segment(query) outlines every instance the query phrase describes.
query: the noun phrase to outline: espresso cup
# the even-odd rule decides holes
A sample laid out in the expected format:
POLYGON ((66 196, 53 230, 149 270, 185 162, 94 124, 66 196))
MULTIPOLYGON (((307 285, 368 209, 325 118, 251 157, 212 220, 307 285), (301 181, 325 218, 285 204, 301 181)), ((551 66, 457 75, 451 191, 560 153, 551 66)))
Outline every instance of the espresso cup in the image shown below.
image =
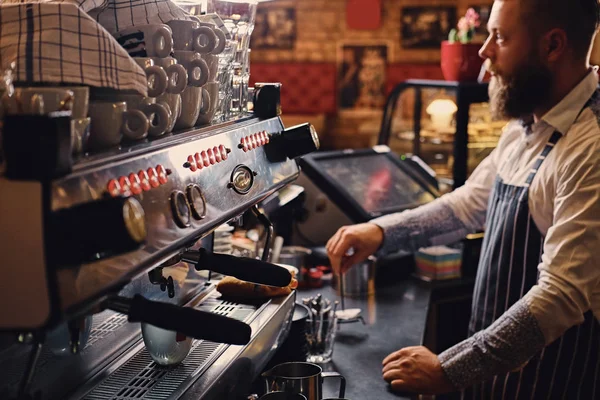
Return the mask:
POLYGON ((148 120, 145 114, 138 110, 127 110, 127 104, 123 101, 94 101, 90 103, 89 113, 91 120, 91 130, 89 138, 89 148, 94 151, 101 150, 117 146, 120 144, 123 135, 122 130, 124 124, 137 127, 137 137, 143 132, 148 132, 148 120))
POLYGON ((169 84, 169 80, 165 71, 160 65, 154 65, 154 59, 147 57, 135 57, 133 58, 140 67, 144 70, 147 77, 148 93, 148 97, 156 97, 162 94, 166 91, 169 84))
POLYGON ((188 86, 195 86, 197 87, 202 86, 209 81, 209 70, 206 62, 202 58, 200 53, 191 51, 175 51, 174 55, 178 63, 186 68, 188 79, 188 86))
POLYGON ((162 24, 149 24, 147 25, 139 25, 124 29, 117 32, 113 35, 122 47, 133 57, 168 57, 173 50, 173 43, 172 32, 169 26, 162 24))
POLYGON ((202 26, 199 22, 195 21, 179 20, 172 20, 167 23, 172 30, 174 43, 174 50, 193 51, 204 53, 208 53, 212 52, 217 44, 217 38, 212 28, 206 26, 202 26))
POLYGON ((56 111, 65 111, 73 109, 74 92, 68 89, 53 87, 20 87, 15 89, 14 95, 7 99, 4 103, 4 109, 7 114, 45 114, 56 111))
POLYGON ((73 92, 72 118, 77 119, 83 119, 88 116, 89 104, 89 90, 90 90, 88 86, 69 86, 65 87, 56 87, 53 89, 65 89, 69 90, 73 92))
POLYGON ((199 115, 202 103, 203 93, 207 91, 201 87, 188 86, 181 95, 181 115, 176 121, 175 130, 186 129, 193 127, 199 115))
POLYGON ((169 116, 169 122, 167 125, 166 133, 172 132, 175 126, 176 121, 180 117, 181 113, 181 106, 182 102, 180 94, 176 94, 164 93, 164 94, 156 98, 156 102, 162 104, 166 104, 171 112, 169 116))
POLYGON ((130 123, 124 123, 122 130, 125 137, 130 140, 137 140, 145 138, 148 134, 155 137, 160 136, 167 132, 171 119, 170 111, 163 104, 157 104, 156 99, 136 94, 118 95, 116 99, 126 101, 128 110, 139 110, 147 117, 147 128, 145 132, 138 128, 138 126, 130 123))
POLYGON ((199 116, 197 120, 195 125, 206 125, 211 123, 215 113, 216 107, 218 103, 219 89, 219 82, 210 82, 203 86, 204 91, 203 92, 202 106, 200 110, 199 116))
POLYGON ((188 77, 186 68, 178 63, 176 59, 172 57, 161 58, 153 57, 152 59, 156 65, 161 66, 166 72, 168 79, 168 85, 166 91, 167 93, 176 94, 180 94, 187 87, 188 81, 188 77))
POLYGON ((213 82, 217 80, 217 76, 219 67, 219 57, 214 54, 201 54, 201 58, 206 64, 208 68, 208 81, 213 82))
POLYGON ((210 54, 217 55, 223 52, 227 43, 227 39, 225 33, 213 23, 205 21, 201 21, 199 26, 210 28, 213 32, 216 37, 216 43, 214 47, 210 52, 210 54))

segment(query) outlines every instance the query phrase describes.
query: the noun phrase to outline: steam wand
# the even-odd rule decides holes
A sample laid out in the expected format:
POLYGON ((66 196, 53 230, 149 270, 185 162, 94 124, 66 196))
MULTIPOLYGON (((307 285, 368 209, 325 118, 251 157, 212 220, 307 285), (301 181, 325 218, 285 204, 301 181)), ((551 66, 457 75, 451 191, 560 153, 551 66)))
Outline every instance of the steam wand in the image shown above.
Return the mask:
POLYGON ((254 205, 251 209, 260 222, 262 223, 266 230, 266 239, 261 258, 262 261, 268 261, 269 259, 271 247, 271 242, 273 235, 274 230, 272 224, 266 215, 260 211, 257 205, 254 205))

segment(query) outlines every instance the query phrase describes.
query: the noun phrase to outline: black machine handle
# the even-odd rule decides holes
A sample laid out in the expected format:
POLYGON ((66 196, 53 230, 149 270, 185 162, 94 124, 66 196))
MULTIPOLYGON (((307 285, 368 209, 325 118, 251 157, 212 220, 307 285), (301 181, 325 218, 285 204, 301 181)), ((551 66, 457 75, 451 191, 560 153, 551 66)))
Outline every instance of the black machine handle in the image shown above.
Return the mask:
POLYGON ((232 276, 245 281, 272 286, 283 287, 290 285, 292 277, 289 271, 285 268, 267 262, 244 257, 240 257, 223 254, 210 253, 204 249, 197 251, 184 251, 181 260, 195 264, 196 270, 210 270, 227 275, 232 276))
POLYGON ((214 342, 241 345, 249 343, 251 336, 251 327, 246 323, 213 313, 205 312, 189 307, 183 307, 167 303, 148 300, 139 294, 131 298, 127 298, 118 296, 105 301, 105 307, 112 310, 128 315, 128 322, 144 322, 165 329, 178 332, 192 338, 209 340, 214 342))

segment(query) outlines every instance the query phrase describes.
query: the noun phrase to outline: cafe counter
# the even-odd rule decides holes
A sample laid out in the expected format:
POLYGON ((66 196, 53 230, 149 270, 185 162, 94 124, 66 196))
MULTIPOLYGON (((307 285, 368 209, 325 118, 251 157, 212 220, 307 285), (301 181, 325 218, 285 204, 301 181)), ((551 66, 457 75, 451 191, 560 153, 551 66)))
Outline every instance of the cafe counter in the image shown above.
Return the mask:
MULTIPOLYGON (((404 347, 422 345, 424 339, 431 294, 431 286, 410 277, 376 289, 375 294, 361 298, 345 298, 345 308, 361 308, 365 324, 358 322, 340 324, 335 343, 332 362, 323 365, 325 371, 337 371, 346 378, 346 398, 353 400, 380 400, 404 398, 409 399, 410 395, 399 395, 390 391, 389 386, 382 378, 382 360, 390 353, 404 347)), ((303 298, 314 296, 321 292, 323 297, 332 301, 341 299, 335 289, 329 285, 318 289, 302 290, 297 291, 297 301, 301 302, 303 298)), ((326 397, 337 397, 338 380, 330 379, 325 381, 324 393, 326 397)))

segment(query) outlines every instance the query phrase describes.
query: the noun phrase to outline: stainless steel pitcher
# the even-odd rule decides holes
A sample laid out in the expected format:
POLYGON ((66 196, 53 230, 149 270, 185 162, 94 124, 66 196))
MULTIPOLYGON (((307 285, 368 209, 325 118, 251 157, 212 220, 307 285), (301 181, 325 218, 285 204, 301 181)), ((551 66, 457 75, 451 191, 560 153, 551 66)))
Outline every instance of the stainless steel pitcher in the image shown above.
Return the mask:
POLYGON ((266 381, 266 388, 267 392, 279 391, 290 393, 299 393, 304 395, 309 400, 319 400, 323 399, 322 386, 324 378, 340 378, 339 398, 344 398, 346 384, 345 379, 342 375, 336 372, 323 372, 322 368, 315 364, 304 362, 290 362, 277 365, 268 371, 262 374, 266 381))

